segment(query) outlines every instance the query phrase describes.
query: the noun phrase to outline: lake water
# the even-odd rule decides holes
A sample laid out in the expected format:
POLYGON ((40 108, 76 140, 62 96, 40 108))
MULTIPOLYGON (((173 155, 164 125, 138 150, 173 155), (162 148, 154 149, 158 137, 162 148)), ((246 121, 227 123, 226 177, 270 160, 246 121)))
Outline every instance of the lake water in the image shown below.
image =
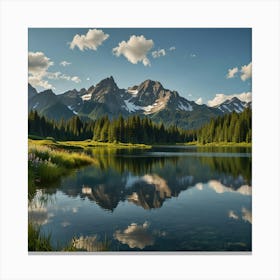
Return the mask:
POLYGON ((92 150, 99 164, 79 169, 69 175, 53 186, 46 189, 38 189, 29 207, 29 220, 41 225, 42 231, 47 234, 51 232, 51 239, 54 246, 63 246, 71 241, 74 236, 76 248, 87 251, 96 251, 106 239, 110 251, 251 251, 252 213, 251 158, 251 150, 244 148, 202 148, 178 146, 167 146, 163 147, 155 147, 150 150, 92 150))

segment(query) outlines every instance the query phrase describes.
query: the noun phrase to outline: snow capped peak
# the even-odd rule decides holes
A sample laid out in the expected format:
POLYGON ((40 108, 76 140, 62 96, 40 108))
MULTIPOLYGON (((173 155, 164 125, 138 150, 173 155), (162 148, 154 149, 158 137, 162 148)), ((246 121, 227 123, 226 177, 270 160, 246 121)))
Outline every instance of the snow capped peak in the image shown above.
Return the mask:
POLYGON ((215 106, 215 107, 224 113, 229 113, 234 112, 239 113, 243 112, 245 108, 251 107, 251 102, 248 102, 242 101, 238 98, 237 97, 233 97, 227 99, 223 102, 220 104, 215 106))

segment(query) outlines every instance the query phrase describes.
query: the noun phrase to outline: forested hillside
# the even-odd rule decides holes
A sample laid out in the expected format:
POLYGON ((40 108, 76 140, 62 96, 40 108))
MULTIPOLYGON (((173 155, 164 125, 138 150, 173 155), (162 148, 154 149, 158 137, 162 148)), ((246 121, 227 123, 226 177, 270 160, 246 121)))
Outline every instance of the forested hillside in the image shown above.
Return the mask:
POLYGON ((95 121, 82 121, 77 115, 67 121, 62 120, 60 121, 49 120, 44 117, 39 115, 36 111, 31 111, 28 120, 28 131, 29 135, 34 135, 42 137, 52 137, 58 140, 81 140, 92 139, 96 141, 105 142, 139 143, 144 143, 148 144, 155 143, 167 143, 186 142, 193 139, 193 132, 190 137, 190 131, 185 131, 174 126, 166 127, 162 124, 156 124, 146 117, 144 118, 134 115, 125 119, 121 116, 114 120, 110 120, 107 115, 95 121))
POLYGON ((234 112, 211 120, 208 123, 197 130, 184 130, 173 125, 167 127, 163 123, 159 124, 154 123, 150 118, 146 117, 142 118, 136 115, 131 116, 125 119, 121 115, 116 119, 110 120, 108 116, 105 116, 93 121, 83 121, 77 116, 72 117, 69 121, 62 120, 58 121, 53 120, 49 120, 43 116, 41 116, 35 111, 29 112, 28 125, 28 131, 29 135, 35 135, 41 137, 52 137, 58 140, 82 140, 91 139, 102 142, 143 143, 147 144, 166 143, 179 143, 192 142, 196 141, 201 144, 216 142, 237 142, 235 143, 245 142, 250 143, 252 139, 251 109, 247 108, 240 114, 234 112))
POLYGON ((243 112, 239 114, 235 112, 219 117, 215 119, 211 119, 209 123, 205 125, 197 131, 197 138, 198 142, 202 144, 216 142, 237 142, 235 143, 245 142, 250 143, 252 140, 252 111, 250 108, 246 108, 243 112))

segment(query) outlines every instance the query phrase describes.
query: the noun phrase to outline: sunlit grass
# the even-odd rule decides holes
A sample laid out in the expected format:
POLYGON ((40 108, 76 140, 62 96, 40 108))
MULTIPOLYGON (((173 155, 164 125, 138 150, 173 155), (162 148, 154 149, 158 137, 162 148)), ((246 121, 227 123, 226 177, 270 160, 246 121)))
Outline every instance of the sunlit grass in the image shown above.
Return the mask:
POLYGON ((110 143, 94 141, 89 139, 88 140, 80 141, 55 141, 52 139, 45 139, 39 140, 29 139, 28 141, 30 146, 30 144, 42 145, 46 145, 50 147, 60 148, 71 149, 77 149, 94 148, 103 147, 115 149, 139 148, 142 149, 151 148, 151 146, 149 145, 143 144, 121 143, 110 143))
MULTIPOLYGON (((28 156, 28 176, 29 194, 35 188, 36 184, 45 185, 49 183, 58 180, 62 176, 68 174, 72 169, 91 164, 96 164, 97 162, 93 157, 85 154, 86 153, 71 152, 64 150, 60 149, 52 148, 43 144, 37 145, 33 143, 29 143, 28 156)), ((49 140, 42 140, 45 141, 51 141, 49 140)))
POLYGON ((79 141, 68 141, 60 142, 50 138, 47 139, 38 140, 30 139, 28 141, 28 177, 29 195, 34 192, 36 185, 47 187, 51 182, 55 182, 72 170, 87 165, 94 164, 98 165, 98 161, 94 158, 94 154, 107 153, 111 153, 121 148, 138 148, 145 149, 151 147, 143 144, 105 143, 96 142, 91 140, 79 141))
POLYGON ((190 142, 184 143, 184 145, 188 145, 203 146, 223 147, 252 147, 252 143, 242 142, 238 143, 236 142, 213 142, 204 144, 197 142, 193 141, 195 142, 190 142))

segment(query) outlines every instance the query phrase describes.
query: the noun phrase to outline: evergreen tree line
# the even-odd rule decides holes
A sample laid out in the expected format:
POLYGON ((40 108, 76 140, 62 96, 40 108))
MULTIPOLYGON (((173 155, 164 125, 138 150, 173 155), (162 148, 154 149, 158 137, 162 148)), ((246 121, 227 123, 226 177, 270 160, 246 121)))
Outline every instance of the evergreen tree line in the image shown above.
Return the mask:
POLYGON ((234 142, 238 143, 243 142, 252 143, 252 111, 250 108, 246 108, 242 113, 238 113, 234 112, 214 119, 211 119, 209 123, 200 128, 197 132, 197 141, 202 144, 216 142, 234 142))
POLYGON ((117 119, 111 120, 106 116, 105 116, 93 121, 83 121, 77 116, 72 117, 69 121, 61 120, 60 121, 48 120, 45 116, 41 116, 35 111, 30 111, 28 118, 28 134, 43 137, 52 137, 57 140, 81 140, 92 139, 96 141, 105 142, 139 143, 145 143, 149 144, 154 143, 166 143, 185 142, 192 138, 194 133, 180 129, 175 126, 171 126, 167 128, 162 124, 156 124, 146 117, 145 118, 141 118, 135 115, 125 119, 120 115, 117 119))
POLYGON ((193 133, 189 131, 185 131, 179 128, 174 125, 166 127, 162 124, 158 124, 154 123, 151 119, 147 117, 141 118, 136 115, 131 116, 125 119, 120 115, 117 119, 111 120, 106 116, 99 119, 95 122, 93 134, 93 140, 97 141, 108 142, 136 143, 144 143, 148 144, 157 143, 169 143, 184 142, 189 141, 189 139, 193 137, 193 133))
POLYGON ((72 117, 71 119, 66 121, 62 119, 59 121, 49 120, 45 117, 40 115, 35 111, 30 112, 28 118, 28 134, 43 137, 52 137, 57 140, 81 140, 92 139, 96 141, 107 142, 138 143, 152 144, 155 143, 165 143, 188 142, 197 141, 202 144, 214 142, 252 142, 252 123, 251 109, 246 109, 240 114, 234 112, 211 120, 207 124, 196 130, 184 130, 174 125, 167 127, 162 124, 157 124, 147 117, 141 118, 136 115, 131 116, 125 119, 120 115, 117 119, 110 120, 107 115, 96 120, 83 121, 77 116, 72 117))
POLYGON ((80 118, 77 116, 72 117, 71 119, 66 121, 63 118, 59 121, 50 120, 43 116, 41 116, 35 111, 30 111, 28 118, 28 134, 43 137, 52 137, 57 140, 81 140, 90 139, 93 137, 93 133, 94 123, 92 122, 82 122, 80 118))

